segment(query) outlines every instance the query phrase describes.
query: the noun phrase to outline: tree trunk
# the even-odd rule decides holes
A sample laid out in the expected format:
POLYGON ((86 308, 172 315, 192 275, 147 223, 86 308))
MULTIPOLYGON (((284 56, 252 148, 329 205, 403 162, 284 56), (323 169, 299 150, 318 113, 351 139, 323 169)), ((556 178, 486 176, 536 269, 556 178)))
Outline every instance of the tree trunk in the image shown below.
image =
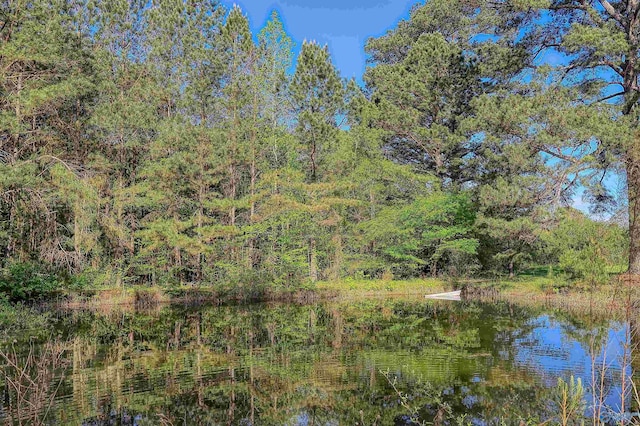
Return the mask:
POLYGON ((510 260, 509 265, 509 278, 514 278, 515 274, 514 273, 514 264, 513 260, 510 260))
POLYGON ((629 238, 630 236, 629 258, 629 266, 628 273, 634 275, 640 275, 640 223, 637 222, 640 217, 640 171, 639 162, 635 160, 635 153, 632 153, 627 161, 626 167, 628 188, 629 238))
MULTIPOLYGON (((253 224, 254 223, 256 206, 255 199, 257 175, 256 158, 255 160, 256 153, 254 144, 253 152, 253 156, 251 165, 250 190, 251 199, 250 208, 250 223, 253 224)), ((255 237, 251 237, 249 240, 249 247, 248 260, 247 264, 249 269, 253 269, 255 264, 255 237)), ((255 141, 252 143, 255 144, 255 141)))
POLYGON ((9 210, 8 231, 8 239, 6 249, 7 257, 2 261, 5 261, 15 255, 16 247, 16 242, 14 238, 14 233, 17 234, 18 229, 15 222, 15 209, 17 202, 16 197, 13 195, 10 196, 9 210))
POLYGON ((204 212, 203 203, 204 201, 201 193, 200 203, 198 211, 197 222, 197 234, 199 247, 198 250, 199 251, 196 257, 196 262, 197 280, 201 281, 203 277, 203 252, 204 248, 203 233, 203 227, 204 223, 203 220, 204 212))
POLYGON ((310 154, 311 176, 311 182, 315 183, 317 178, 316 166, 316 160, 317 148, 316 144, 315 139, 313 140, 310 154))
MULTIPOLYGON (((229 174, 231 179, 230 198, 232 202, 235 201, 237 192, 237 184, 235 175, 236 175, 235 165, 232 163, 229 167, 229 174)), ((236 206, 234 205, 230 208, 229 217, 229 221, 231 226, 235 226, 236 218, 236 206)))
POLYGON ((343 247, 342 236, 339 227, 333 239, 334 247, 335 247, 334 256, 331 274, 331 278, 335 280, 339 279, 342 268, 343 256, 343 247))
MULTIPOLYGON (((15 108, 16 122, 20 123, 22 119, 21 108, 21 104, 20 102, 21 98, 21 94, 23 87, 23 80, 22 73, 18 74, 18 79, 16 91, 16 103, 15 108)), ((17 129, 16 132, 13 136, 14 152, 13 151, 14 158, 17 158, 17 154, 19 150, 20 146, 19 142, 20 134, 17 129)))
POLYGON ((318 279, 317 258, 316 253, 316 241, 312 238, 309 243, 309 275, 312 282, 316 282, 318 279))
POLYGON ((74 224, 74 233, 73 237, 74 245, 74 251, 75 263, 74 267, 76 270, 80 268, 82 257, 81 242, 81 238, 80 234, 81 232, 81 228, 78 216, 81 211, 81 207, 77 200, 74 204, 73 218, 74 224))
MULTIPOLYGON (((175 245, 177 246, 174 246, 174 265, 179 268, 182 266, 181 250, 179 246, 175 245)), ((178 213, 174 213, 173 217, 174 223, 178 224, 179 218, 177 214, 178 213)), ((180 278, 181 283, 182 281, 182 274, 183 273, 179 272, 180 278)))

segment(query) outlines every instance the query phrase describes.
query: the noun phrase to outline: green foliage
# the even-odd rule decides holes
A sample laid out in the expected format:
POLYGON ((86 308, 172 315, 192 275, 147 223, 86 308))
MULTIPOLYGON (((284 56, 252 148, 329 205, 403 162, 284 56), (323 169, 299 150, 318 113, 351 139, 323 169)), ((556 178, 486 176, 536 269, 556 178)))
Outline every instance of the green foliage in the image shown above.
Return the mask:
MULTIPOLYGON (((618 70, 617 58, 636 47, 625 33, 606 10, 595 10, 567 26, 559 15, 581 13, 582 7, 549 11, 549 22, 536 21, 549 1, 519 0, 502 9, 493 1, 432 0, 413 7, 410 17, 382 36, 366 42, 371 64, 364 75, 365 87, 342 79, 326 47, 304 41, 293 71, 293 43, 275 11, 259 34, 252 34, 248 18, 237 5, 228 11, 217 1, 190 2, 180 1, 35 0, 14 2, 3 12, 0 42, 0 267, 32 261, 60 274, 68 287, 140 284, 175 286, 198 283, 257 295, 268 285, 290 290, 310 282, 354 277, 411 277, 445 274, 455 277, 489 272, 514 274, 531 262, 572 264, 575 277, 601 281, 614 264, 589 267, 588 259, 608 251, 594 246, 544 248, 543 231, 558 218, 557 203, 570 201, 572 188, 581 184, 596 206, 614 201, 602 183, 607 171, 624 164, 633 178, 634 96, 626 96, 620 105, 596 101, 609 83, 602 72, 587 80, 581 72, 605 65, 618 70), (548 42, 571 56, 573 84, 566 84, 551 65, 530 72, 532 54, 548 42)), ((50 284, 46 279, 16 298, 30 297, 50 284)), ((613 233, 607 247, 624 236, 613 233)))
POLYGON ((636 218, 640 207, 640 175, 637 171, 640 158, 637 140, 639 120, 636 112, 640 98, 640 86, 626 83, 636 79, 640 66, 637 61, 627 62, 626 58, 638 57, 638 44, 636 40, 640 25, 636 18, 640 10, 640 5, 634 3, 624 4, 618 1, 589 3, 572 1, 530 2, 531 10, 520 15, 522 36, 518 43, 529 52, 530 62, 536 71, 524 91, 513 95, 514 99, 530 103, 528 124, 518 132, 534 137, 535 147, 544 154, 549 164, 556 170, 555 177, 559 184, 556 191, 557 197, 582 185, 586 190, 585 197, 596 211, 611 211, 621 207, 626 210, 630 241, 628 271, 632 274, 640 274, 640 227, 636 218), (614 187, 603 183, 613 170, 626 179, 626 193, 619 206, 614 187), (536 59, 551 51, 563 56, 563 61, 542 66, 536 59))
POLYGON ((548 247, 557 258, 559 266, 591 286, 607 283, 611 278, 611 273, 619 273, 624 270, 627 254, 627 236, 624 230, 617 225, 593 221, 581 213, 574 210, 565 210, 561 215, 561 219, 556 227, 545 234, 544 239, 548 247))
POLYGON ((478 241, 470 236, 475 217, 468 199, 462 195, 450 195, 443 193, 435 193, 429 196, 417 199, 407 206, 387 207, 379 212, 376 217, 361 224, 364 242, 376 245, 376 250, 385 256, 405 275, 410 271, 427 267, 433 276, 438 273, 438 265, 445 263, 450 256, 460 253, 471 255, 475 254, 478 246, 478 241))
POLYGON ((322 170, 326 151, 335 150, 335 141, 338 125, 338 114, 342 112, 344 101, 344 87, 337 71, 331 62, 327 46, 321 48, 316 42, 305 42, 302 47, 295 72, 290 85, 291 96, 297 116, 296 134, 305 149, 304 154, 309 163, 307 177, 310 182, 316 181, 320 173, 327 175, 329 171, 322 170))
POLYGON ((61 288, 62 284, 56 276, 46 271, 40 265, 33 263, 13 263, 4 268, 0 276, 0 294, 4 295, 13 301, 33 301, 44 298, 51 295, 55 291, 61 288))
POLYGON ((580 378, 575 379, 572 375, 569 382, 567 382, 561 378, 557 378, 557 384, 553 400, 557 414, 557 420, 558 424, 564 426, 584 424, 584 413, 586 406, 585 395, 585 391, 580 378))

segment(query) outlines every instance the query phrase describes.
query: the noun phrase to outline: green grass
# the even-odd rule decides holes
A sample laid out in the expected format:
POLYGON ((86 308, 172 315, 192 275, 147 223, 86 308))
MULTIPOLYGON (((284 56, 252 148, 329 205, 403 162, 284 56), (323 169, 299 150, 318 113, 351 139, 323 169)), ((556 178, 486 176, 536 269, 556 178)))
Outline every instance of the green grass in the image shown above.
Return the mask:
POLYGON ((523 271, 518 274, 519 277, 531 277, 546 278, 562 276, 567 273, 563 269, 557 266, 537 265, 538 266, 533 266, 523 271))
POLYGON ((567 287, 568 283, 562 278, 552 278, 541 276, 519 276, 512 279, 498 279, 490 282, 498 287, 502 292, 512 292, 521 293, 525 292, 538 293, 542 293, 558 291, 567 287))
POLYGON ((445 280, 432 278, 424 279, 398 280, 383 280, 351 279, 346 279, 334 281, 324 281, 316 284, 316 290, 321 292, 325 291, 336 292, 340 294, 420 294, 428 291, 445 289, 450 287, 445 280))

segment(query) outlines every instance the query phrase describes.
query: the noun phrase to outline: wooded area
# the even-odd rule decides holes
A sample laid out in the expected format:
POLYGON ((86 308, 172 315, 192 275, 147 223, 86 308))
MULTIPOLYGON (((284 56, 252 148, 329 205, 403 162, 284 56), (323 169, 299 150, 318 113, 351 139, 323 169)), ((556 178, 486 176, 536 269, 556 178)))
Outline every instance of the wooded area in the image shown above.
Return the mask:
POLYGON ((28 298, 28 288, 92 284, 266 283, 274 286, 345 277, 512 274, 528 263, 558 265, 571 274, 598 283, 614 272, 640 273, 640 153, 638 133, 640 5, 638 0, 433 0, 415 5, 410 17, 388 33, 367 43, 368 66, 361 85, 341 78, 326 47, 305 41, 295 62, 294 45, 275 11, 259 34, 251 34, 248 19, 238 7, 227 10, 214 0, 1 0, 0 9, 0 266, 4 268, 1 289, 28 298), (596 221, 570 207, 581 190, 596 212, 613 212, 613 221, 596 221), (618 175, 629 196, 621 196, 606 183, 618 175))

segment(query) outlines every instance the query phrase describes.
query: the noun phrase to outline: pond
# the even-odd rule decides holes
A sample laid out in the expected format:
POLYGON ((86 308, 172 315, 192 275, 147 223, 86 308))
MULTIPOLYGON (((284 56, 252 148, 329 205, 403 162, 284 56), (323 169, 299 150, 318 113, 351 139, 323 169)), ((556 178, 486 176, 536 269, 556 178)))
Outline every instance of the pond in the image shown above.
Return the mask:
POLYGON ((627 413, 636 409, 629 378, 636 361, 629 338, 629 325, 609 319, 567 314, 501 302, 458 302, 372 299, 299 305, 285 304, 260 304, 245 306, 165 306, 154 309, 104 312, 71 311, 49 312, 34 319, 17 320, 2 336, 0 424, 145 425, 401 425, 427 423, 489 425, 559 421, 561 394, 558 378, 567 384, 569 398, 578 396, 577 416, 595 417, 612 422, 630 418, 627 413))

